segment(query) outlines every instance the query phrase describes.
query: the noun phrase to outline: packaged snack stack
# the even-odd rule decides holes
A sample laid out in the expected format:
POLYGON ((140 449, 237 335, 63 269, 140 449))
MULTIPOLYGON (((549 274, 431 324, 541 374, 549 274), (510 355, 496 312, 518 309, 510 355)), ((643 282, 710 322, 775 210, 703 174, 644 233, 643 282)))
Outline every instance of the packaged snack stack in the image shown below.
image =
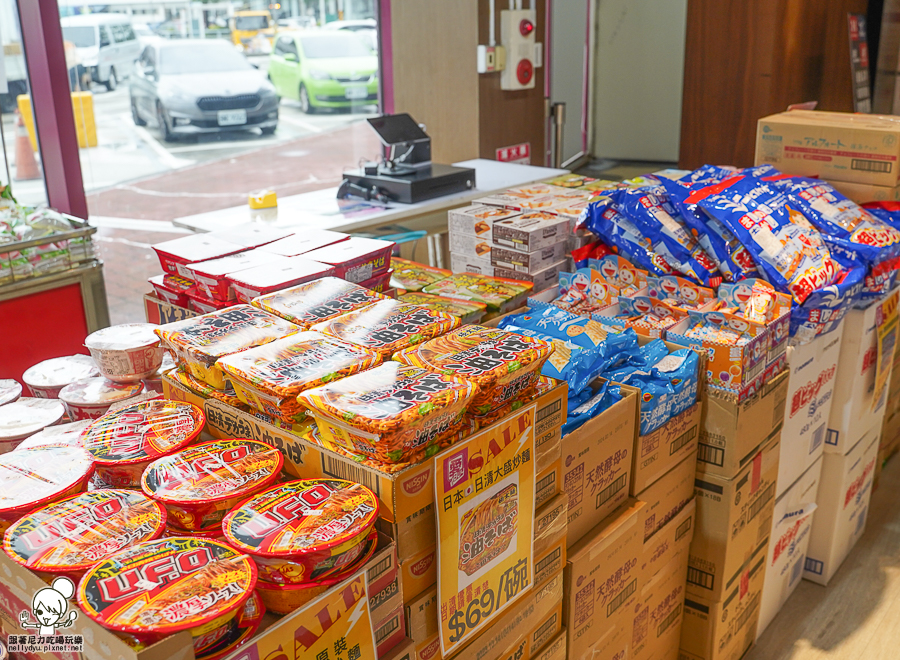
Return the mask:
POLYGON ((365 288, 381 292, 387 290, 391 275, 391 255, 394 248, 394 242, 384 241, 355 236, 305 253, 304 258, 334 267, 334 276, 359 285, 365 288))

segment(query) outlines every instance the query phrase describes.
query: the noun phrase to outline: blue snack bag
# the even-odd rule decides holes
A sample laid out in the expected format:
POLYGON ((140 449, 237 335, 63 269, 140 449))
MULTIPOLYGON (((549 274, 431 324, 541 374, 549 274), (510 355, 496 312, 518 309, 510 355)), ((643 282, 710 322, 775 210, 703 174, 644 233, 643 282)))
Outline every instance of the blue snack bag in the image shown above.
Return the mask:
POLYGON ((640 347, 638 352, 638 356, 631 358, 631 363, 641 366, 652 366, 669 354, 668 348, 666 346, 664 341, 660 339, 654 339, 654 340, 640 347))
POLYGON ((622 399, 619 386, 607 381, 587 400, 570 413, 562 427, 562 436, 564 437, 604 411, 622 399))
POLYGON ((641 390, 640 413, 640 435, 647 435, 661 426, 672 416, 671 409, 674 396, 674 391, 668 379, 655 378, 649 371, 634 371, 625 378, 624 382, 641 390))
POLYGON ((648 243, 634 224, 614 207, 607 199, 602 201, 592 203, 586 208, 587 220, 587 228, 617 250, 623 256, 636 265, 652 274, 659 275, 673 274, 675 270, 663 256, 649 249, 648 243))
POLYGON ((566 340, 539 332, 529 328, 523 328, 510 323, 503 326, 504 330, 539 339, 551 343, 554 347, 554 351, 542 367, 541 375, 566 382, 571 392, 580 392, 590 381, 590 368, 594 358, 588 355, 586 350, 566 340))
POLYGON ((831 256, 818 231, 813 228, 799 210, 792 208, 786 194, 754 176, 740 175, 693 192, 688 198, 688 203, 697 203, 706 212, 719 220, 733 232, 750 251, 766 279, 780 290, 792 294, 800 304, 814 291, 835 283, 842 268, 831 256))
POLYGON ((654 366, 650 374, 659 379, 668 380, 673 390, 671 413, 673 417, 687 410, 696 403, 698 384, 698 365, 699 359, 697 353, 691 349, 679 349, 659 360, 654 366))

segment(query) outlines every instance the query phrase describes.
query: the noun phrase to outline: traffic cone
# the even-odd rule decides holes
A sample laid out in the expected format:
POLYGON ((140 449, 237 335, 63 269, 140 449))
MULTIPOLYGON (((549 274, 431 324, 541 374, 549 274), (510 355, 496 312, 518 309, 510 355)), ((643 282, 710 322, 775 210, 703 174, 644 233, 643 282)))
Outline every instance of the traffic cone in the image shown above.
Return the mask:
POLYGON ((41 179, 41 174, 37 164, 33 150, 25 128, 21 113, 17 112, 16 133, 15 168, 16 173, 14 178, 19 181, 41 179))

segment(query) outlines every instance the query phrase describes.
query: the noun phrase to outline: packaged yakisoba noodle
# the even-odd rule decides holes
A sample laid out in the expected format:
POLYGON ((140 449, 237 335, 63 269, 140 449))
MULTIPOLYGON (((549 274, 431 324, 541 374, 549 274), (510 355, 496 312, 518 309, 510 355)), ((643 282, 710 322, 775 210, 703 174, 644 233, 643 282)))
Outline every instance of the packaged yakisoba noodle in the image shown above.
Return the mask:
POLYGON ((245 501, 229 513, 223 522, 223 529, 230 546, 251 556, 259 568, 260 579, 277 584, 297 584, 317 581, 340 574, 359 559, 367 549, 367 540, 377 518, 378 502, 374 492, 361 485, 337 479, 312 479, 286 482, 273 486, 245 501))
POLYGON ((257 298, 250 302, 253 306, 285 319, 305 330, 313 325, 386 299, 383 295, 335 277, 327 277, 257 298))
POLYGON ((16 401, 22 395, 22 385, 13 379, 0 379, 0 406, 16 401))
POLYGON ((49 359, 34 365, 24 372, 23 381, 28 387, 35 398, 55 399, 62 388, 77 380, 99 375, 99 371, 93 359, 86 355, 75 355, 49 359))
POLYGON ((408 292, 420 292, 424 287, 453 275, 452 271, 438 268, 395 257, 391 257, 391 266, 393 273, 390 281, 391 287, 404 290, 408 292))
POLYGON ((375 351, 338 338, 313 331, 303 331, 252 349, 221 358, 218 362, 219 367, 227 373, 239 399, 245 403, 267 414, 283 418, 288 417, 305 416, 305 410, 297 400, 297 395, 303 391, 368 369, 381 361, 381 356, 375 351))
POLYGON ((297 326, 263 310, 247 305, 236 305, 223 310, 161 326, 156 331, 166 346, 176 354, 193 376, 218 389, 226 389, 225 375, 215 364, 218 359, 224 356, 261 345, 300 330, 297 326))
POLYGON ((472 301, 465 301, 446 298, 437 295, 418 292, 409 292, 399 296, 398 300, 403 303, 413 304, 425 307, 434 311, 447 313, 457 317, 463 325, 467 324, 480 323, 484 318, 487 312, 487 306, 483 303, 472 301))
POLYGON ((160 340, 154 331, 159 326, 147 323, 132 323, 108 327, 90 334, 85 340, 85 345, 89 350, 103 376, 112 381, 120 383, 130 383, 137 382, 155 373, 162 365, 164 352, 160 344, 160 340))
POLYGON ((516 535, 519 509, 518 504, 518 485, 510 484, 490 497, 466 512, 460 522, 458 569, 468 576, 472 576, 489 563, 508 549, 512 539, 516 535))
POLYGON ((142 541, 156 539, 162 534, 166 524, 166 510, 161 504, 136 491, 108 489, 79 494, 43 507, 23 517, 8 529, 3 539, 3 549, 14 561, 40 574, 51 576, 63 574, 77 582, 86 570, 99 561, 120 550, 142 541))
POLYGON ((363 308, 312 326, 312 330, 344 340, 372 350, 385 359, 389 359, 394 353, 408 347, 416 345, 450 331, 461 323, 455 316, 416 305, 407 304, 392 300, 383 300, 363 308))
POLYGON ((374 555, 377 545, 377 531, 373 528, 366 538, 362 552, 354 562, 338 573, 328 577, 309 582, 287 584, 268 582, 262 579, 258 580, 256 590, 267 610, 275 614, 286 615, 296 610, 349 577, 370 559, 374 555))
POLYGON ((46 428, 51 427, 59 423, 65 415, 65 409, 63 403, 55 399, 24 397, 0 408, 0 454, 15 450, 22 441, 46 428))
POLYGON ((434 283, 423 288, 422 292, 443 296, 449 298, 482 303, 486 305, 489 312, 494 314, 506 312, 519 306, 533 289, 533 283, 523 281, 491 277, 470 273, 458 273, 448 278, 434 283))
POLYGON ((16 450, 0 456, 0 533, 23 516, 45 505, 85 490, 93 472, 93 462, 91 457, 82 447, 55 445, 16 450))
POLYGON ((345 446, 349 452, 369 457, 384 463, 398 463, 418 460, 437 453, 441 441, 455 431, 478 389, 470 380, 455 376, 449 368, 439 372, 390 361, 370 370, 300 393, 299 400, 310 411, 325 442, 345 446))
POLYGON ((192 392, 204 398, 213 398, 234 407, 244 410, 248 407, 238 397, 233 387, 224 389, 217 389, 196 378, 182 365, 171 371, 166 375, 179 383, 192 392))
POLYGON ((139 381, 135 383, 116 383, 102 376, 96 376, 71 383, 60 391, 58 397, 64 404, 70 420, 77 421, 88 419, 96 419, 105 415, 113 404, 123 402, 138 396, 143 392, 143 384, 139 381))
POLYGON ((251 558, 223 544, 207 539, 174 537, 141 542, 113 554, 93 565, 82 578, 77 589, 77 603, 86 616, 108 629, 132 635, 138 640, 171 634, 183 630, 190 631, 196 656, 211 652, 233 634, 246 601, 252 597, 257 580, 257 568, 251 558))
POLYGON ((154 461, 144 471, 141 478, 141 488, 146 495, 165 505, 170 517, 170 525, 192 531, 200 531, 219 524, 227 512, 244 499, 272 484, 279 476, 284 460, 281 452, 266 443, 244 438, 227 438, 194 445, 154 461))
POLYGON ((98 477, 106 486, 141 489, 141 476, 145 468, 156 459, 175 452, 193 442, 203 429, 205 418, 203 411, 190 403, 163 399, 145 401, 110 412, 92 423, 86 430, 83 437, 84 448, 93 456, 98 477))

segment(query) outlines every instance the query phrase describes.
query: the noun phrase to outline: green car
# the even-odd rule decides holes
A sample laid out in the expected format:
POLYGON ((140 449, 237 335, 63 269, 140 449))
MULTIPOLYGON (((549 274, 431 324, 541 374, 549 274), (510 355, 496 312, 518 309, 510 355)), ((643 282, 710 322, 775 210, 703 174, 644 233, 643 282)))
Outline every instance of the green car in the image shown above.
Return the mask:
POLYGON ((362 40, 350 31, 321 31, 282 33, 277 37, 270 59, 268 76, 280 97, 298 100, 304 113, 313 113, 322 108, 346 108, 377 103, 378 95, 377 71, 378 67, 377 57, 362 40))

